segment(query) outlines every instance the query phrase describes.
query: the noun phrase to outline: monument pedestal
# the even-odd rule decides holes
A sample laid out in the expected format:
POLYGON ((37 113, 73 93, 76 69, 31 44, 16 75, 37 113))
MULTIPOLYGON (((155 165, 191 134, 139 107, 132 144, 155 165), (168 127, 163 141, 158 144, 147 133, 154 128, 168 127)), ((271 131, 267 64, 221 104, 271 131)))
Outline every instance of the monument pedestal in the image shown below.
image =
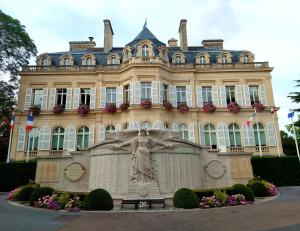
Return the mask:
POLYGON ((159 187, 157 183, 153 182, 154 183, 130 183, 128 187, 128 195, 126 198, 126 199, 133 198, 137 199, 141 198, 162 198, 162 196, 160 192, 159 187))

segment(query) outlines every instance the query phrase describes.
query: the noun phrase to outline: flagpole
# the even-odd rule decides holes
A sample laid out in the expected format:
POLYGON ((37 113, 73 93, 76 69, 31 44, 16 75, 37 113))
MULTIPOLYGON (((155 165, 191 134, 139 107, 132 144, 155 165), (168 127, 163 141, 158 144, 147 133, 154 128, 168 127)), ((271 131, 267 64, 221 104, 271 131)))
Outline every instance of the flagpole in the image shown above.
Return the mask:
POLYGON ((27 131, 27 135, 28 133, 27 138, 28 136, 27 140, 27 144, 26 159, 26 164, 29 160, 29 152, 30 140, 29 133, 31 132, 27 131))
POLYGON ((10 129, 10 132, 9 143, 7 156, 6 163, 9 163, 10 161, 10 157, 11 147, 12 137, 13 129, 10 129))
POLYGON ((274 130, 275 136, 277 147, 278 154, 279 158, 281 155, 280 154, 280 150, 278 141, 277 130, 275 124, 274 112, 273 111, 272 115, 274 130))
POLYGON ((261 138, 260 136, 259 127, 259 126, 256 113, 256 109, 255 111, 255 113, 256 117, 255 115, 256 123, 258 137, 259 149, 260 157, 262 157, 261 141, 260 137, 261 138))
POLYGON ((291 117, 292 125, 294 136, 295 143, 297 152, 297 155, 300 163, 300 157, 299 152, 297 139, 294 125, 293 118, 294 117, 291 117))

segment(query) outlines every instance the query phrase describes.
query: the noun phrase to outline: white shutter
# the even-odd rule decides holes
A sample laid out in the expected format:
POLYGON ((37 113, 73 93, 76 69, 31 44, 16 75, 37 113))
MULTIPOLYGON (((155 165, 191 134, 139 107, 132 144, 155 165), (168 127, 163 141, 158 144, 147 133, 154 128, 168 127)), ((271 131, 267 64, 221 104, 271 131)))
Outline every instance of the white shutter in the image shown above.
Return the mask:
POLYGON ((198 124, 199 128, 199 134, 200 144, 204 146, 205 144, 205 137, 204 124, 200 123, 198 124))
POLYGON ((94 137, 95 125, 92 125, 89 129, 89 135, 88 146, 90 146, 94 145, 94 137))
POLYGON ((139 130, 140 128, 140 124, 139 123, 135 121, 131 121, 129 124, 129 125, 128 129, 131 130, 139 130))
POLYGON ((28 110, 31 106, 32 96, 32 88, 27 88, 26 91, 25 101, 24 106, 24 110, 28 110))
POLYGON ((195 128, 194 123, 190 123, 192 124, 189 124, 189 129, 188 133, 189 137, 189 141, 196 143, 195 142, 195 128))
POLYGON ((137 81, 133 83, 134 88, 133 89, 134 100, 134 104, 140 104, 141 100, 141 86, 140 81, 137 81))
POLYGON ((151 86, 151 90, 152 104, 158 104, 159 102, 159 82, 157 81, 152 81, 151 86))
POLYGON ((226 107, 227 105, 226 96, 226 92, 225 87, 224 85, 220 85, 219 87, 220 97, 220 106, 222 107, 226 107))
POLYGON ((236 102, 239 106, 243 106, 243 102, 242 89, 241 85, 236 85, 235 88, 235 96, 236 102))
POLYGON ((73 109, 77 109, 79 107, 80 95, 80 88, 74 88, 73 99, 73 109))
POLYGON ((264 85, 260 85, 259 87, 260 97, 260 101, 263 105, 267 105, 267 99, 266 95, 265 86, 264 85))
POLYGON ((188 85, 187 87, 186 85, 186 94, 187 106, 189 107, 193 107, 192 96, 192 86, 188 85))
POLYGON ((90 91, 90 109, 95 109, 96 103, 96 88, 91 88, 90 91))
POLYGON ((225 147, 230 145, 229 142, 229 133, 227 125, 222 122, 223 123, 218 124, 217 129, 218 146, 222 149, 222 147, 225 147))
POLYGON ((170 85, 169 88, 169 97, 170 103, 174 106, 172 107, 177 107, 177 103, 176 92, 176 86, 172 85, 170 85))
POLYGON ((248 128, 245 123, 242 128, 243 132, 243 140, 244 146, 255 146, 254 131, 252 126, 251 124, 248 128))
POLYGON ((271 122, 269 123, 268 123, 266 127, 267 127, 267 132, 268 136, 269 146, 276 146, 276 139, 274 127, 272 122, 271 122))
POLYGON ((134 100, 133 89, 133 83, 130 83, 129 86, 129 97, 130 103, 129 101, 130 105, 134 104, 134 100))
POLYGON ((156 129, 164 130, 164 123, 161 121, 155 121, 153 124, 153 128, 156 129))
POLYGON ((72 88, 67 88, 66 101, 66 105, 65 109, 67 110, 71 110, 72 108, 72 88))
POLYGON ((219 107, 219 97, 218 90, 218 86, 212 86, 212 95, 213 103, 215 107, 219 107))
POLYGON ((117 95, 116 106, 118 109, 123 102, 123 86, 118 86, 116 89, 117 95))
POLYGON ((105 129, 104 125, 100 124, 99 125, 99 141, 104 141, 105 139, 105 129))
POLYGON ((48 93, 48 88, 43 88, 43 92, 41 106, 41 110, 47 110, 48 93))
POLYGON ((23 127, 19 127, 18 132, 17 147, 17 151, 24 151, 25 141, 25 135, 26 133, 24 128, 23 127))
POLYGON ((38 150, 49 150, 50 148, 51 133, 51 129, 48 127, 42 127, 39 132, 38 146, 38 150))
POLYGON ((171 127, 171 130, 174 131, 178 132, 178 125, 175 123, 173 123, 171 127))
POLYGON ((100 108, 105 108, 106 106, 106 87, 100 87, 100 108))
POLYGON ((159 82, 159 104, 163 104, 164 92, 164 84, 161 82, 159 82))
POLYGON ((121 124, 117 124, 115 128, 116 131, 121 131, 122 129, 122 125, 121 124))
POLYGON ((53 110, 54 107, 56 103, 56 92, 57 92, 56 88, 51 88, 50 91, 49 101, 48 108, 49 110, 53 110))
POLYGON ((203 107, 203 103, 202 92, 202 86, 196 86, 196 95, 197 103, 197 107, 203 107))
POLYGON ((244 99, 245 104, 243 105, 247 106, 251 106, 250 95, 249 89, 249 85, 243 85, 244 99))
POLYGON ((73 127, 70 127, 66 128, 64 135, 64 143, 63 148, 66 150, 72 151, 76 150, 76 129, 73 127))

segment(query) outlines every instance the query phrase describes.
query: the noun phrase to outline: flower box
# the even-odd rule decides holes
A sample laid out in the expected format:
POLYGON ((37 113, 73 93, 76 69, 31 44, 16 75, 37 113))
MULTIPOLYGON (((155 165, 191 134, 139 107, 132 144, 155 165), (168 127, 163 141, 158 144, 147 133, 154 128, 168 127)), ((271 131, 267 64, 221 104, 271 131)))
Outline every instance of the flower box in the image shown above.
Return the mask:
POLYGON ((116 105, 114 104, 107 104, 104 110, 106 113, 111 113, 112 114, 116 112, 117 110, 116 105))
POLYGON ((33 112, 31 113, 33 113, 33 117, 34 115, 35 117, 40 115, 41 110, 40 106, 35 105, 35 106, 30 107, 29 109, 29 113, 33 112))
POLYGON ((81 117, 82 115, 82 117, 87 115, 88 114, 90 110, 88 105, 82 104, 78 107, 78 109, 77 110, 80 115, 81 117))
POLYGON ((235 102, 231 102, 227 105, 227 109, 231 112, 234 113, 238 113, 241 109, 239 105, 235 102))
POLYGON ((216 109, 216 107, 211 103, 204 103, 203 106, 203 111, 206 112, 211 113, 215 111, 216 109))
POLYGON ((147 99, 143 99, 140 104, 140 106, 144 108, 145 109, 150 109, 152 105, 152 102, 151 101, 147 99))
POLYGON ((184 113, 189 111, 189 108, 186 103, 180 103, 182 104, 178 104, 177 108, 179 111, 184 113))
POLYGON ((61 114, 64 110, 65 109, 63 105, 55 105, 53 108, 53 112, 56 114, 61 114))
POLYGON ((122 103, 119 107, 122 112, 127 111, 129 106, 129 104, 127 103, 122 103))
POLYGON ((256 102, 252 104, 252 108, 256 110, 258 112, 264 111, 265 107, 262 103, 258 102, 256 102))
POLYGON ((164 100, 163 105, 168 111, 171 111, 173 107, 173 106, 169 101, 165 101, 164 100))

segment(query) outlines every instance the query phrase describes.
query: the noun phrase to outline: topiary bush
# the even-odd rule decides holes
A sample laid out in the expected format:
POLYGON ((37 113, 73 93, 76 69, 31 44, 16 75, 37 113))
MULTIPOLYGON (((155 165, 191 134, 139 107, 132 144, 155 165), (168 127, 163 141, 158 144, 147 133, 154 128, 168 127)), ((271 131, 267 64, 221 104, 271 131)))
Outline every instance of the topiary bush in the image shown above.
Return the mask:
POLYGON ((35 201, 36 201, 40 198, 44 196, 51 195, 52 195, 54 191, 55 190, 49 187, 37 187, 31 194, 29 198, 30 205, 32 205, 33 206, 35 201))
POLYGON ((15 200, 20 201, 28 201, 30 197, 30 196, 35 189, 35 187, 33 186, 27 185, 29 186, 26 186, 22 187, 18 194, 17 195, 15 199, 15 200))
POLYGON ((256 200, 253 198, 255 197, 254 193, 251 188, 245 185, 241 184, 236 184, 232 186, 232 191, 233 189, 234 194, 240 194, 244 195, 246 200, 248 201, 252 201, 256 200))
POLYGON ((113 201, 111 196, 106 190, 102 189, 96 189, 92 191, 85 197, 82 206, 85 210, 111 210, 113 207, 113 201))
POLYGON ((247 185, 252 189, 252 190, 255 196, 258 197, 264 197, 269 196, 268 190, 263 182, 258 181, 254 181, 247 185))
POLYGON ((198 207, 198 199, 196 193, 191 190, 192 189, 185 188, 181 188, 176 191, 173 198, 173 203, 175 207, 179 208, 190 209, 198 207))

